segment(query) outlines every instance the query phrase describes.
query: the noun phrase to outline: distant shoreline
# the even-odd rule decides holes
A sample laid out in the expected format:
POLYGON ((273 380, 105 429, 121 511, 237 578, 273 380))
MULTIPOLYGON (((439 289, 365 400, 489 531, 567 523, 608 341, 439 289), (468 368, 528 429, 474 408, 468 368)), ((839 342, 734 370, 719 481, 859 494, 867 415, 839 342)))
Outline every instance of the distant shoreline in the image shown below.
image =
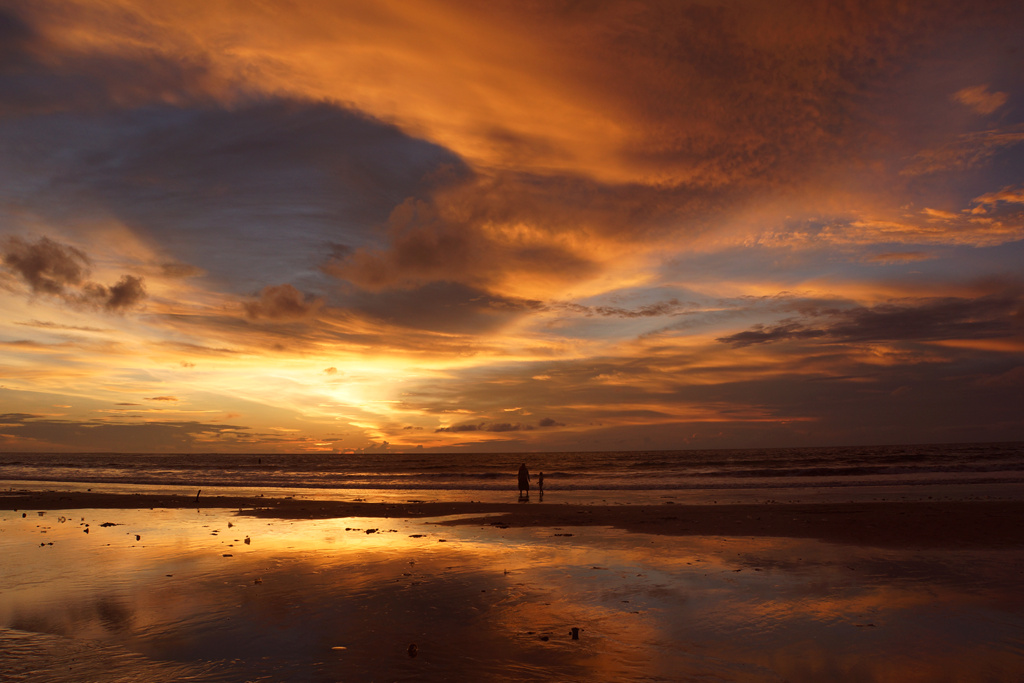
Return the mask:
POLYGON ((398 503, 343 502, 249 496, 197 496, 71 492, 6 491, 0 494, 0 509, 23 512, 84 509, 209 508, 236 509, 239 515, 298 520, 355 517, 386 518, 417 518, 463 516, 459 519, 438 520, 438 524, 525 527, 609 526, 635 532, 677 536, 749 536, 815 538, 823 541, 885 547, 1024 548, 1024 501, 873 502, 855 503, 787 503, 704 505, 667 504, 657 505, 590 505, 550 503, 422 502, 398 503))

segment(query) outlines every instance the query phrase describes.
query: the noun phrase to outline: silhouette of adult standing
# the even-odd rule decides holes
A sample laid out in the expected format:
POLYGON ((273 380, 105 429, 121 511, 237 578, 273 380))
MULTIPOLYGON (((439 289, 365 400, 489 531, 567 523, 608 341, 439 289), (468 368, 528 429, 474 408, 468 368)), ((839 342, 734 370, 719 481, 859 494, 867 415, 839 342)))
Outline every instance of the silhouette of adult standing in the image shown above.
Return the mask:
POLYGON ((529 495, 530 481, 530 475, 525 463, 522 463, 518 471, 518 485, 520 497, 527 496, 529 495))

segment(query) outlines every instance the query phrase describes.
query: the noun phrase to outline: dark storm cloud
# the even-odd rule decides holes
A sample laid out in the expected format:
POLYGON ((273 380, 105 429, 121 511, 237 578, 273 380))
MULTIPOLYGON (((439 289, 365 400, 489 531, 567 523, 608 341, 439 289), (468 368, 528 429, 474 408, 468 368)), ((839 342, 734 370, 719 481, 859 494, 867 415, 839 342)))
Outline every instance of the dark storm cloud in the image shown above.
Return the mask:
POLYGON ((25 439, 45 449, 60 448, 81 451, 108 451, 137 452, 141 451, 185 452, 210 448, 210 440, 222 437, 249 437, 248 427, 234 425, 191 421, 143 422, 124 422, 95 420, 81 421, 52 419, 34 415, 14 414, 0 417, 4 424, 4 433, 19 439, 25 439))
POLYGON ((89 258, 82 250, 42 237, 32 244, 16 236, 10 236, 2 242, 3 263, 29 286, 32 293, 56 296, 71 304, 99 308, 112 312, 121 312, 133 308, 146 298, 145 287, 142 278, 126 274, 114 285, 108 286, 86 280, 89 274, 89 258))
POLYGON ((1018 292, 972 299, 954 298, 933 300, 919 305, 891 304, 853 310, 839 323, 830 327, 829 333, 841 339, 853 341, 896 340, 939 340, 980 339, 1019 334, 1024 330, 1024 300, 1018 292))
POLYGON ((435 433, 489 432, 494 433, 528 431, 532 431, 538 428, 548 428, 566 426, 550 418, 544 418, 536 425, 517 422, 513 423, 505 422, 484 422, 455 425, 436 429, 435 433))
POLYGON ((108 310, 115 311, 122 311, 133 307, 139 303, 146 297, 146 293, 142 278, 125 275, 114 285, 107 287, 100 285, 92 285, 87 288, 87 292, 95 299, 101 302, 102 306, 108 310))
POLYGON ((465 424, 461 425, 457 425, 449 427, 440 428, 434 431, 439 432, 474 432, 480 430, 480 426, 476 424, 465 424))
POLYGON ((825 336, 826 332, 822 330, 806 329, 796 323, 790 322, 768 327, 761 325, 756 325, 749 330, 718 339, 718 341, 740 347, 783 340, 796 339, 811 339, 825 336))
POLYGON ((92 153, 88 160, 99 174, 83 168, 75 180, 91 184, 105 196, 126 202, 152 199, 152 185, 165 184, 160 196, 172 201, 190 195, 204 210, 229 203, 238 208, 273 208, 278 214, 287 209, 317 207, 318 211, 334 209, 338 215, 378 221, 416 189, 428 185, 440 166, 459 169, 457 158, 438 147, 407 136, 394 127, 336 104, 265 100, 230 109, 176 109, 160 107, 137 110, 126 118, 127 132, 117 146, 92 153), (117 185, 126 183, 126 192, 117 192, 117 185))
POLYGON ((552 306, 573 313, 581 314, 587 317, 595 316, 621 318, 642 318, 666 316, 677 314, 686 309, 697 307, 697 304, 689 304, 685 306, 676 299, 671 299, 666 301, 640 306, 636 308, 627 308, 612 306, 586 306, 579 304, 557 304, 552 306))
POLYGON ((393 212, 389 221, 389 243, 387 248, 362 248, 324 265, 324 272, 367 289, 380 290, 396 286, 405 287, 455 278, 467 285, 477 287, 495 286, 511 273, 526 275, 544 273, 575 280, 596 272, 596 265, 582 255, 544 239, 523 240, 509 239, 488 232, 486 218, 472 215, 475 209, 488 210, 483 201, 476 207, 467 206, 470 215, 439 206, 436 198, 428 200, 409 199, 393 212))
POLYGON ((534 427, 530 425, 524 425, 520 423, 490 423, 485 427, 486 431, 493 432, 506 432, 513 431, 532 430, 534 427))
POLYGON ((247 317, 254 319, 262 318, 272 320, 299 320, 307 318, 315 314, 323 305, 323 299, 303 294, 292 285, 288 284, 266 287, 261 291, 257 301, 244 303, 247 317))
POLYGON ((976 298, 946 298, 908 303, 890 303, 839 311, 820 311, 806 319, 789 319, 773 325, 758 325, 749 330, 719 338, 719 342, 738 347, 792 340, 823 339, 836 342, 928 341, 980 339, 1021 335, 1024 330, 1024 300, 1018 291, 976 298))
POLYGON ((175 260, 164 263, 160 274, 169 277, 195 276, 205 272, 227 286, 248 289, 266 284, 266 279, 292 279, 299 273, 312 278, 310 267, 328 243, 365 244, 370 239, 372 226, 384 223, 393 208, 409 197, 464 173, 458 158, 439 147, 407 136, 396 128, 335 104, 266 100, 226 109, 189 109, 159 105, 88 116, 64 115, 11 121, 0 133, 9 162, 31 170, 6 189, 6 199, 51 221, 64 222, 113 216, 147 238, 155 239, 175 260), (247 258, 236 258, 240 248, 247 258))
POLYGON ((540 309, 543 304, 538 301, 505 297, 457 283, 439 281, 409 289, 396 289, 379 292, 360 292, 349 295, 349 306, 360 313, 396 326, 441 332, 472 334, 490 331, 526 313, 540 309))
POLYGON ((0 414, 0 423, 4 423, 7 427, 14 423, 22 423, 26 421, 39 418, 41 416, 27 413, 8 413, 4 414, 0 414))
POLYGON ((0 78, 6 73, 24 65, 27 60, 29 50, 37 37, 32 27, 18 15, 8 9, 0 7, 0 78))
POLYGON ((34 293, 62 295, 70 288, 76 288, 82 285, 89 272, 89 261, 84 252, 73 247, 58 243, 46 237, 42 237, 36 243, 30 243, 18 237, 8 237, 3 244, 3 262, 26 282, 34 293))

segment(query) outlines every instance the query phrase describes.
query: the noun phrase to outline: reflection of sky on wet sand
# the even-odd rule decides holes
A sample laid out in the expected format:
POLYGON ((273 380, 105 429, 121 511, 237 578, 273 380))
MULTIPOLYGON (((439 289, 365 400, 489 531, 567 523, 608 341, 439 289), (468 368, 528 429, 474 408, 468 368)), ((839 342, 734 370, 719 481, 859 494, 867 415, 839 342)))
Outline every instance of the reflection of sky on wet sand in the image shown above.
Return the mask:
POLYGON ((867 681, 1008 679, 1024 665, 1024 599, 1019 597, 1024 551, 897 551, 826 544, 809 540, 663 537, 587 527, 513 529, 435 526, 421 520, 369 519, 269 521, 212 510, 85 511, 5 513, 0 518, 0 628, 47 634, 49 639, 0 630, 0 665, 7 674, 74 654, 80 681, 121 666, 123 679, 176 680, 188 675, 226 680, 440 680, 456 678, 483 680, 712 680, 867 681), (55 647, 52 635, 77 639, 66 647, 55 647), (83 641, 95 642, 93 669, 83 641), (583 629, 577 642, 569 637, 573 626, 583 629), (417 643, 418 657, 409 658, 408 644, 417 643))

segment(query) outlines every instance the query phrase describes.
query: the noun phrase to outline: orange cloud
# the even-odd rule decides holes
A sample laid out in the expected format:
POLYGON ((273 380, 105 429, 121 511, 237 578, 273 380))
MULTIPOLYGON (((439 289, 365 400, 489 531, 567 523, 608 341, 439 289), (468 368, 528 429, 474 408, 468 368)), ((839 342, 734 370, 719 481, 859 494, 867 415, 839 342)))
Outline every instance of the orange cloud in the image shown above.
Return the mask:
POLYGON ((704 187, 739 181, 761 184, 841 143, 832 131, 849 122, 839 103, 862 87, 862 80, 905 49, 904 42, 935 17, 878 3, 868 10, 857 4, 823 10, 811 4, 791 4, 784 16, 760 2, 718 7, 675 3, 611 4, 573 8, 496 3, 481 5, 442 1, 340 6, 332 2, 209 3, 194 1, 153 4, 129 2, 103 6, 69 1, 43 24, 48 60, 81 69, 106 69, 114 57, 161 66, 143 73, 126 68, 103 86, 117 104, 211 98, 238 102, 253 92, 342 102, 448 147, 479 167, 581 175, 606 182, 704 187))
POLYGON ((978 113, 984 115, 993 113, 1007 102, 1008 97, 1007 93, 989 91, 987 84, 965 88, 958 91, 953 95, 953 99, 969 107, 978 113))
POLYGON ((1024 204, 1024 186, 1018 187, 1008 186, 998 191, 982 195, 974 199, 972 203, 979 205, 971 212, 978 212, 985 213, 990 208, 996 206, 1000 203, 1013 203, 1024 204))

